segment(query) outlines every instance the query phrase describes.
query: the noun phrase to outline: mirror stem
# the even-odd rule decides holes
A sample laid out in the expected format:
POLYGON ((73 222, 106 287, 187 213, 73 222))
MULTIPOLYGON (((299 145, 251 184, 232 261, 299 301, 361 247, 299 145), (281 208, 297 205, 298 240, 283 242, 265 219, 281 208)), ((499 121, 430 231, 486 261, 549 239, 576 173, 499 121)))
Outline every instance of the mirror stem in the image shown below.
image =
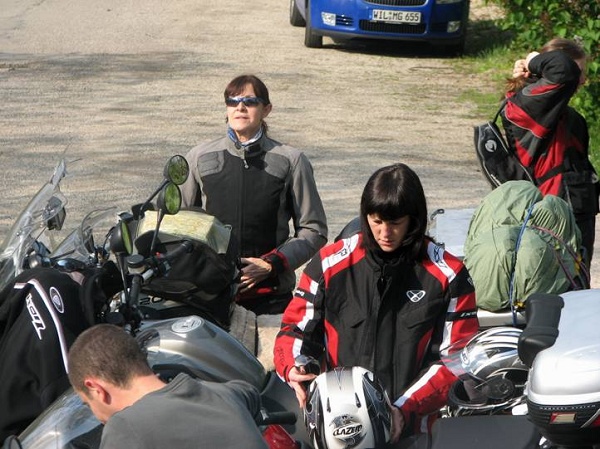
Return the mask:
POLYGON ((144 214, 144 212, 152 201, 165 185, 169 183, 169 181, 165 179, 160 185, 152 194, 142 205, 138 211, 136 219, 139 220, 144 214))
POLYGON ((164 211, 160 208, 157 212, 157 221, 155 229, 153 235, 152 242, 150 248, 150 254, 153 255, 155 251, 155 247, 160 225, 164 216, 164 211))

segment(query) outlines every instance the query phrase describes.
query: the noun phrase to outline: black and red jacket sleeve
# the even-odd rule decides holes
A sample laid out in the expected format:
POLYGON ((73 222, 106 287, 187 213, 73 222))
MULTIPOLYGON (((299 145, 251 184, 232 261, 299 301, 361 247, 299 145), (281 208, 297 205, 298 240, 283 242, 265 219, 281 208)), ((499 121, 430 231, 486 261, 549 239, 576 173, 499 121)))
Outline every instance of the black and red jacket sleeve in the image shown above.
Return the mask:
POLYGON ((561 51, 550 51, 536 56, 529 61, 532 82, 521 90, 511 95, 504 111, 504 116, 509 126, 505 126, 507 133, 511 135, 518 155, 524 165, 529 166, 540 156, 536 152, 544 150, 559 121, 565 112, 571 98, 577 90, 581 74, 581 70, 574 60, 561 51))

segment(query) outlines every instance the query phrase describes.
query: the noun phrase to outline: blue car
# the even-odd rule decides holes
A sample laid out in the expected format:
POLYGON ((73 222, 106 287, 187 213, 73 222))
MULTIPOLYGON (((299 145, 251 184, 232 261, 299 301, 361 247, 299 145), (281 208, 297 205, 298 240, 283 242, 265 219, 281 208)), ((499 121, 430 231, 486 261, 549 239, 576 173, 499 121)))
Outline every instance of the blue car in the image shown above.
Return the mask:
POLYGON ((328 36, 335 40, 362 39, 375 39, 428 42, 434 45, 442 45, 452 53, 458 54, 463 53, 469 12, 469 0, 290 0, 290 23, 294 26, 305 26, 305 46, 312 48, 321 48, 323 43, 323 36, 328 36))

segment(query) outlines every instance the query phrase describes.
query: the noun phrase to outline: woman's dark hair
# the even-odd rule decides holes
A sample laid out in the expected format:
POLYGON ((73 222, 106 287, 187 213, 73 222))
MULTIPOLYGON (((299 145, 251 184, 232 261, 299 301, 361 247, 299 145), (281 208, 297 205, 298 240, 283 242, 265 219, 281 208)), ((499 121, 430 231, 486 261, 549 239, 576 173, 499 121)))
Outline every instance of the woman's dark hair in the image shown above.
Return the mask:
MULTIPOLYGON (((224 91, 224 99, 237 96, 244 90, 247 85, 251 85, 254 91, 255 95, 263 100, 265 105, 269 105, 270 104, 269 92, 267 87, 262 80, 260 80, 257 76, 249 74, 246 74, 238 76, 229 82, 224 91)), ((262 124, 264 134, 266 134, 268 128, 267 124, 264 120, 262 124)))
POLYGON ((363 191, 361 199, 360 212, 361 230, 364 236, 363 241, 366 248, 376 251, 379 247, 369 227, 367 215, 377 214, 384 221, 395 220, 406 216, 410 217, 410 222, 408 232, 401 245, 400 250, 406 253, 410 260, 420 260, 422 256, 422 245, 427 231, 427 207, 425 194, 419 178, 416 173, 405 164, 399 163, 380 168, 369 178, 363 191))
MULTIPOLYGON (((540 53, 544 53, 557 50, 562 51, 574 61, 586 59, 587 56, 582 46, 578 43, 576 41, 564 38, 554 38, 549 41, 540 49, 540 53)), ((523 76, 516 78, 508 78, 507 81, 506 88, 507 92, 515 92, 523 88, 528 83, 528 79, 523 76)))
POLYGON ((252 86, 256 96, 262 99, 265 105, 270 104, 269 92, 267 87, 259 78, 254 75, 240 75, 229 82, 224 91, 224 98, 234 97, 240 94, 248 84, 252 86))

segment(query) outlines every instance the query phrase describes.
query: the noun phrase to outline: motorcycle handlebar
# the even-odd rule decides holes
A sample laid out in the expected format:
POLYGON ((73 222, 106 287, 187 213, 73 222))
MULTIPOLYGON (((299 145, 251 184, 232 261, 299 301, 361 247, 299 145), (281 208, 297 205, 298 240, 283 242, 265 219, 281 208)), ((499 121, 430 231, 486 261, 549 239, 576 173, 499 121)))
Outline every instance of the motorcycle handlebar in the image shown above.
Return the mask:
POLYGON ((187 240, 183 240, 179 246, 172 251, 166 254, 161 254, 144 259, 139 255, 129 256, 128 261, 128 268, 136 270, 131 282, 131 286, 129 294, 131 305, 136 309, 139 294, 143 283, 147 281, 156 275, 164 275, 168 273, 171 263, 184 254, 192 251, 193 247, 192 241, 187 240))
POLYGON ((287 424, 292 425, 296 423, 297 419, 296 413, 289 411, 281 411, 277 412, 273 411, 267 411, 262 408, 260 416, 257 420, 257 425, 265 425, 276 424, 285 425, 287 424))
POLYGON ((145 260, 145 265, 150 268, 156 270, 161 274, 166 274, 170 268, 170 264, 186 253, 190 253, 193 249, 193 243, 188 240, 183 240, 179 246, 172 251, 164 254, 160 254, 156 256, 152 256, 145 260))
POLYGON ((167 262, 172 262, 180 257, 184 254, 189 253, 193 250, 193 244, 190 240, 185 240, 181 242, 179 247, 172 251, 168 253, 164 256, 167 262))

